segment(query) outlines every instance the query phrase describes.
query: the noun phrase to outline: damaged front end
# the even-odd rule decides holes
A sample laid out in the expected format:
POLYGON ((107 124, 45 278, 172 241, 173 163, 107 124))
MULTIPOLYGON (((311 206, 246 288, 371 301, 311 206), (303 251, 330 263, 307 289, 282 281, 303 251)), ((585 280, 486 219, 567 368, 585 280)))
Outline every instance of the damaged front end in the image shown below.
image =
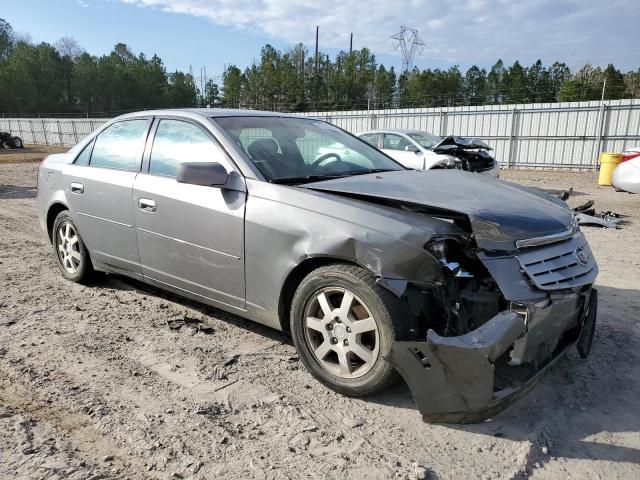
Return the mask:
POLYGON ((481 173, 494 172, 496 177, 498 175, 499 167, 495 159, 489 152, 492 148, 484 142, 478 139, 453 136, 448 136, 435 146, 432 149, 435 153, 452 156, 458 159, 461 163, 462 170, 481 173))
POLYGON ((577 344, 580 355, 584 358, 588 355, 593 337, 597 307, 597 291, 591 287, 597 273, 597 267, 584 236, 578 231, 571 236, 549 243, 541 241, 511 252, 483 252, 464 242, 450 238, 433 240, 425 246, 441 264, 444 272, 443 281, 428 284, 410 283, 402 294, 412 315, 417 321, 416 335, 411 339, 394 343, 387 359, 406 381, 425 421, 443 423, 468 423, 481 421, 498 413, 529 390, 546 370, 573 344, 577 344))

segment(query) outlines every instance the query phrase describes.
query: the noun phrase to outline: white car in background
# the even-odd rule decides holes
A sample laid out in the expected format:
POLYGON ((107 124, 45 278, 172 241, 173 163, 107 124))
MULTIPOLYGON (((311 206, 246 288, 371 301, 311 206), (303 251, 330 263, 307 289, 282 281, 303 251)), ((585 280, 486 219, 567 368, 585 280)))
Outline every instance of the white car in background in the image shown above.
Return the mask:
POLYGON ((614 170, 612 178, 612 184, 616 189, 634 193, 640 193, 640 147, 634 147, 623 152, 620 164, 614 170))
POLYGON ((355 134, 363 140, 378 148, 407 168, 423 170, 449 168, 456 168, 486 174, 493 177, 499 177, 499 165, 489 153, 491 147, 479 139, 458 137, 454 136, 442 137, 425 132, 414 130, 372 130, 355 134))

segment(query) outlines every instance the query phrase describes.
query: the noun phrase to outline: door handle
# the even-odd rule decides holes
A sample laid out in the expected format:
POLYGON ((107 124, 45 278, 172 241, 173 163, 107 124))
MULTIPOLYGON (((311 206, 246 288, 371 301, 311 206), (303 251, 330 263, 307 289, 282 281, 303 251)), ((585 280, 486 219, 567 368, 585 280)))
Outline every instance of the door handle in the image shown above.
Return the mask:
POLYGON ((84 192, 84 188, 83 184, 75 182, 73 182, 70 184, 71 190, 71 192, 77 194, 83 194, 84 192))
POLYGON ((141 210, 149 212, 155 212, 157 208, 156 202, 152 200, 143 198, 139 198, 141 199, 138 199, 138 205, 141 210))

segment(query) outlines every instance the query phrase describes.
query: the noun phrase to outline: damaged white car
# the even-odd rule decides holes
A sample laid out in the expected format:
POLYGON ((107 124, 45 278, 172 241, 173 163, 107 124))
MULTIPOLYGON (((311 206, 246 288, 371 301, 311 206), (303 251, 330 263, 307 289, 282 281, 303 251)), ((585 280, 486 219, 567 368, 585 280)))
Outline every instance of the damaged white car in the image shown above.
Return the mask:
POLYGON ((493 149, 481 139, 453 136, 442 137, 429 133, 416 130, 373 130, 359 133, 356 135, 379 149, 406 167, 420 170, 445 169, 459 169, 467 171, 481 173, 493 177, 499 177, 500 166, 493 156, 489 152, 493 149))

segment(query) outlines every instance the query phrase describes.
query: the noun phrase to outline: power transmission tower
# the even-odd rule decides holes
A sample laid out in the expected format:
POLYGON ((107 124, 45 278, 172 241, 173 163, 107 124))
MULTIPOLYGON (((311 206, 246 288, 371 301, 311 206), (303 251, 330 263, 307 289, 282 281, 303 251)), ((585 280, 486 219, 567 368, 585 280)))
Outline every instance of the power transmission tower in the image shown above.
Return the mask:
POLYGON ((401 31, 398 33, 390 37, 393 41, 394 48, 401 52, 403 62, 402 71, 409 71, 413 63, 415 56, 421 54, 426 44, 422 40, 419 36, 417 29, 412 29, 401 25, 401 31))

